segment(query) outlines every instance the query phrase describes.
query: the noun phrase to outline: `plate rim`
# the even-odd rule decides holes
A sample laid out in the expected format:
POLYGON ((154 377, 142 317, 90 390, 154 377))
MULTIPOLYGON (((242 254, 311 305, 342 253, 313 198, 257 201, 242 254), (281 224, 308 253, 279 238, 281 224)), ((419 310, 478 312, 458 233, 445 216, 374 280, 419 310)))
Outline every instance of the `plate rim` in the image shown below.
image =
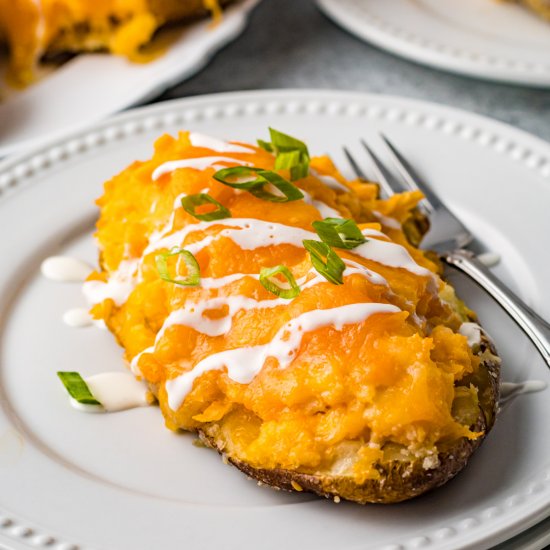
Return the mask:
POLYGON ((374 16, 369 17, 367 4, 356 0, 345 0, 352 8, 349 13, 342 10, 342 0, 315 0, 321 12, 344 30, 351 33, 360 39, 370 43, 392 54, 416 63, 447 72, 480 79, 485 81, 506 83, 535 88, 550 88, 550 63, 532 63, 518 64, 515 60, 490 56, 467 50, 459 50, 440 43, 433 43, 419 35, 374 16), (353 13, 361 11, 362 17, 355 17, 353 13))
MULTIPOLYGON (((550 144, 528 133, 490 118, 434 103, 392 96, 343 91, 290 89, 222 93, 172 100, 146 107, 137 108, 109 118, 37 149, 0 162, 0 207, 4 206, 15 191, 37 183, 37 176, 95 148, 106 146, 114 141, 132 137, 147 129, 163 132, 163 125, 183 124, 193 122, 182 118, 183 114, 212 118, 241 115, 247 117, 274 110, 272 114, 285 113, 319 114, 326 117, 332 113, 342 115, 357 116, 361 109, 378 108, 370 115, 396 121, 400 124, 426 125, 429 120, 418 115, 424 111, 437 114, 434 124, 427 127, 440 132, 455 135, 457 139, 480 140, 480 134, 476 133, 477 126, 488 127, 496 139, 489 145, 497 152, 510 157, 514 162, 523 162, 526 168, 536 170, 543 179, 550 183, 550 144), (529 158, 516 154, 515 141, 530 143, 528 149, 538 150, 537 163, 528 163, 529 158), (417 115, 409 120, 399 116, 399 107, 408 115, 417 115), (247 106, 238 112, 238 101, 247 106)), ((4 540, 15 548, 28 548, 22 541, 30 536, 39 537, 42 530, 31 527, 0 507, 0 542, 4 540)), ((526 515, 529 519, 521 524, 507 522, 500 540, 493 540, 492 545, 524 531, 550 515, 550 511, 542 508, 537 511, 526 515)), ((495 533, 465 543, 463 548, 469 548, 489 540, 495 533)), ((66 550, 71 546, 55 542, 48 545, 57 550, 66 550)), ((398 548, 413 548, 407 544, 398 548)))

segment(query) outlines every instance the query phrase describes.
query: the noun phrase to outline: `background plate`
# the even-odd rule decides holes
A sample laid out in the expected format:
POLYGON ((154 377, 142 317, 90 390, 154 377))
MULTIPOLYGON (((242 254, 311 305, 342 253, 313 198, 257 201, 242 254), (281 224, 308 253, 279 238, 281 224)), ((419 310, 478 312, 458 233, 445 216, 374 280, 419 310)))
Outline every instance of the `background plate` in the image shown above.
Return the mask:
POLYGON ((550 23, 543 21, 527 10, 512 3, 503 3, 492 0, 396 0, 389 1, 368 0, 317 0, 322 10, 337 23, 357 36, 397 55, 437 68, 490 80, 502 81, 531 86, 550 87, 550 23))
MULTIPOLYGON (((129 112, 27 155, 0 163, 0 255, 3 259, 0 281, 0 544, 17 550, 42 545, 56 550, 81 549, 221 548, 231 550, 315 548, 319 550, 381 548, 387 550, 487 548, 520 533, 550 514, 550 442, 547 427, 550 410, 548 391, 519 399, 504 410, 493 432, 464 472, 443 488, 411 502, 392 506, 339 504, 305 495, 284 494, 258 487, 233 468, 224 466, 215 452, 193 446, 191 434, 174 434, 165 429, 158 408, 140 409, 106 416, 82 414, 71 408, 54 372, 72 369, 88 374, 122 368, 121 352, 109 333, 93 329, 71 330, 60 321, 64 310, 84 303, 78 286, 58 285, 40 278, 38 264, 50 254, 67 253, 95 262, 96 254, 90 232, 97 212, 92 200, 101 194, 103 181, 137 158, 150 157, 155 136, 185 128, 231 139, 251 140, 267 136, 268 124, 305 139, 313 153, 331 153, 344 172, 348 172, 340 147, 344 143, 360 156, 359 137, 375 140, 380 129, 390 136, 481 239, 477 246, 503 254, 497 272, 543 315, 550 316, 550 265, 543 238, 550 233, 550 145, 510 127, 460 111, 396 98, 308 90, 225 94, 181 100, 129 112)), ((509 320, 474 285, 453 276, 462 295, 478 309, 482 321, 493 335, 504 359, 504 378, 510 382, 532 378, 550 381, 550 373, 509 320)))
POLYGON ((239 35, 245 27, 248 15, 259 0, 242 0, 225 10, 222 21, 214 26, 208 18, 192 24, 184 25, 170 31, 174 41, 165 54, 154 61, 146 64, 133 63, 121 57, 105 54, 85 54, 78 56, 51 72, 38 82, 23 91, 13 93, 0 104, 0 157, 38 145, 49 139, 55 138, 159 94, 169 87, 194 74, 207 64, 213 54, 239 35))

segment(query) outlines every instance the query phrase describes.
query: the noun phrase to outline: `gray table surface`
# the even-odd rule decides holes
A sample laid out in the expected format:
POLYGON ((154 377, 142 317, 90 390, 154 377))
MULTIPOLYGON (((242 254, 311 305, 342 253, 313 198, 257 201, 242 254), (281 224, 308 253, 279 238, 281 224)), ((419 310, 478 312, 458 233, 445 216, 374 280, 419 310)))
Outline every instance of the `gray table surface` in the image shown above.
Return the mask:
MULTIPOLYGON (((197 75, 167 91, 157 101, 208 93, 260 89, 294 88, 339 89, 394 95, 440 103, 486 115, 515 126, 550 141, 550 91, 488 82, 434 70, 396 57, 347 34, 319 12, 313 0, 263 0, 253 13, 248 27, 238 39, 218 53, 209 65, 197 75)), ((527 547, 529 543, 550 531, 550 519, 523 534, 495 548, 501 550, 527 547)))
POLYGON ((218 53, 209 65, 196 76, 164 93, 157 101, 208 93, 242 90, 297 88, 338 89, 395 95, 445 104, 489 116, 517 127, 550 141, 550 91, 486 82, 430 69, 391 55, 344 32, 318 10, 313 0, 263 0, 253 13, 248 27, 238 39, 218 53))

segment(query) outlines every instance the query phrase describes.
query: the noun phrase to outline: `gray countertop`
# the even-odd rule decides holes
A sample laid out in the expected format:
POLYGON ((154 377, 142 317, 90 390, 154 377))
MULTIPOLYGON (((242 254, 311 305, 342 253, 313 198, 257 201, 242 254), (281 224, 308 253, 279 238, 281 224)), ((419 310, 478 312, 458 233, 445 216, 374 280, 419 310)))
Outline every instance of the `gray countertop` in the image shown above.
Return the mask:
POLYGON ((449 105, 492 117, 525 130, 550 141, 550 91, 487 82, 442 72, 406 61, 359 40, 343 31, 323 15, 312 0, 263 0, 253 13, 248 27, 240 37, 217 54, 210 64, 196 76, 166 92, 157 100, 162 100, 208 93, 240 90, 286 88, 340 89, 402 96, 449 105))

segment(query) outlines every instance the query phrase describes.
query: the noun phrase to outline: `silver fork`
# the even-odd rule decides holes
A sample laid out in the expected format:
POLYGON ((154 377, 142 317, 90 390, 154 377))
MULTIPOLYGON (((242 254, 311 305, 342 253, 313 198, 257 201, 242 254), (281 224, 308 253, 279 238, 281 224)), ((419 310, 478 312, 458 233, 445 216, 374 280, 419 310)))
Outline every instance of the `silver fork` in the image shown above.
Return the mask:
MULTIPOLYGON (((422 241, 422 248, 434 250, 446 264, 454 267, 468 276, 492 297, 518 325, 533 343, 545 362, 550 368, 550 324, 540 316, 491 272, 466 246, 472 242, 473 236, 457 217, 449 210, 435 192, 418 177, 410 164, 390 141, 384 135, 380 134, 388 149, 388 154, 401 178, 397 179, 365 141, 360 140, 366 155, 370 160, 378 183, 387 196, 407 190, 420 190, 424 195, 424 200, 420 203, 430 221, 430 228, 422 241)), ((367 174, 345 146, 344 152, 358 178, 368 180, 367 174)))

